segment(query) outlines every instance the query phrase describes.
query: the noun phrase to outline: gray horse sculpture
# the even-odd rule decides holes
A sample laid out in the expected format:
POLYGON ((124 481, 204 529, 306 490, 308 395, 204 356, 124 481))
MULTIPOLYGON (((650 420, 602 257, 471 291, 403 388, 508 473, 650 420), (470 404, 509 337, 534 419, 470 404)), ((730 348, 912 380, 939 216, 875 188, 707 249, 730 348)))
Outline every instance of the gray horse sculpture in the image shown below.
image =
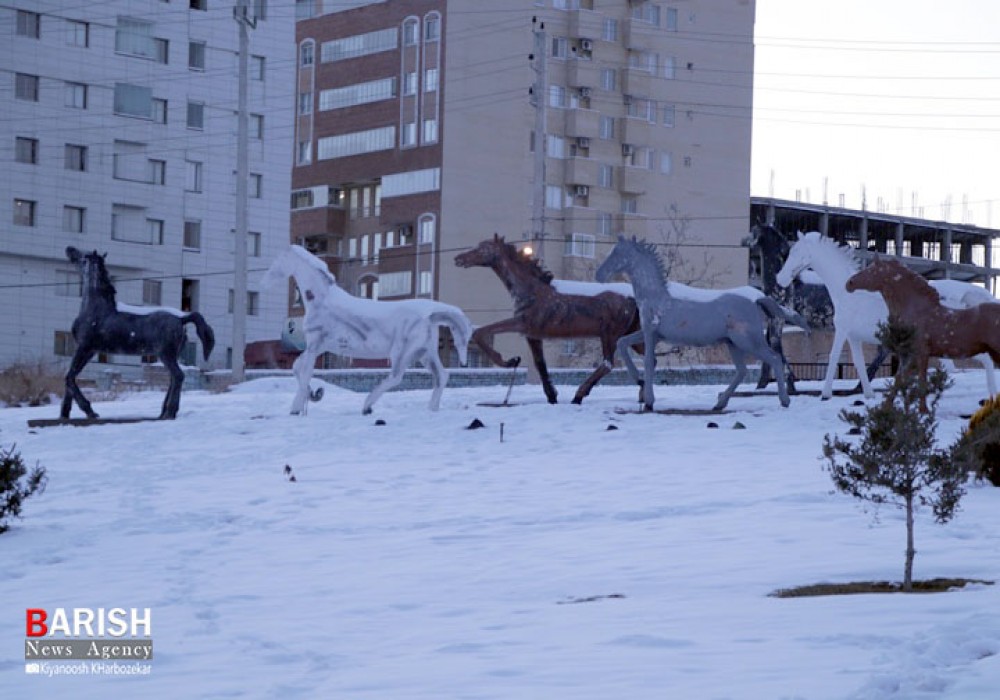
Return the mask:
POLYGON ((630 277, 639 311, 641 329, 618 339, 618 349, 632 378, 640 385, 644 410, 652 410, 655 401, 653 387, 655 364, 655 344, 661 339, 672 344, 692 346, 707 346, 722 343, 727 345, 737 372, 731 383, 719 396, 714 410, 723 410, 747 371, 746 358, 749 354, 758 357, 770 366, 777 380, 779 400, 783 407, 789 405, 781 357, 768 346, 765 337, 765 320, 760 304, 774 301, 766 298, 754 302, 734 294, 724 294, 713 300, 701 302, 679 299, 670 295, 666 287, 667 276, 662 262, 653 245, 620 235, 615 246, 596 272, 598 282, 607 282, 614 274, 623 273, 630 277), (640 380, 638 371, 629 353, 630 346, 640 342, 644 344, 644 377, 640 380))

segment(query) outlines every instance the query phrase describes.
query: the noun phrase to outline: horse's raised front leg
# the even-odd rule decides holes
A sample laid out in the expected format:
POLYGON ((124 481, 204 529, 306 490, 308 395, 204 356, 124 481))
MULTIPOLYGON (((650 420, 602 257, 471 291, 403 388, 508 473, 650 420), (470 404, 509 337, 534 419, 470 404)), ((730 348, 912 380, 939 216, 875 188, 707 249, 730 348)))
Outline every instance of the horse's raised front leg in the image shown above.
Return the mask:
POLYGON ((182 386, 185 378, 184 373, 178 364, 176 358, 168 356, 161 356, 160 358, 170 375, 170 383, 166 393, 159 418, 171 420, 176 418, 179 408, 179 404, 182 386))
MULTIPOLYGON (((633 345, 640 344, 644 341, 644 334, 642 330, 639 330, 619 338, 616 344, 619 355, 621 357, 630 377, 638 386, 642 387, 643 383, 640 379, 638 370, 631 356, 630 351, 633 345)), ((643 399, 640 395, 640 401, 643 399)))
POLYGON ((517 367, 520 363, 520 357, 516 356, 506 361, 493 347, 494 336, 501 333, 523 333, 524 329, 522 321, 515 317, 490 324, 476 329, 471 336, 471 341, 479 347, 495 365, 502 367, 517 367))
POLYGON ((874 391, 868 378, 867 369, 864 358, 863 346, 860 340, 849 338, 848 342, 850 349, 853 364, 862 384, 863 392, 865 398, 870 398, 874 397, 874 391))
MULTIPOLYGON (((738 347, 731 342, 727 344, 732 360, 736 369, 736 373, 731 382, 724 391, 719 394, 713 410, 720 411, 724 410, 727 405, 730 398, 747 373, 747 367, 745 359, 745 353, 738 347)), ((780 371, 776 373, 776 381, 780 375, 780 371)), ((787 402, 787 395, 785 398, 787 402)))
POLYGON ((293 371, 298 381, 298 388, 292 403, 291 410, 291 415, 306 415, 308 410, 308 400, 310 396, 309 384, 313 373, 318 351, 317 347, 310 344, 296 359, 293 365, 293 371))
POLYGON ((553 404, 557 403, 557 392, 551 381, 545 360, 542 340, 535 338, 526 338, 531 353, 542 384, 543 390, 549 403, 553 404))
POLYGON ((74 400, 89 418, 96 418, 100 416, 93 410, 90 401, 83 395, 75 379, 96 353, 78 348, 74 355, 65 378, 65 392, 60 411, 60 417, 67 420, 70 416, 72 404, 74 400))
POLYGON ((835 327, 835 332, 833 342, 830 349, 828 363, 821 393, 822 400, 829 400, 832 396, 832 388, 840 356, 844 345, 847 341, 846 334, 839 329, 835 327))

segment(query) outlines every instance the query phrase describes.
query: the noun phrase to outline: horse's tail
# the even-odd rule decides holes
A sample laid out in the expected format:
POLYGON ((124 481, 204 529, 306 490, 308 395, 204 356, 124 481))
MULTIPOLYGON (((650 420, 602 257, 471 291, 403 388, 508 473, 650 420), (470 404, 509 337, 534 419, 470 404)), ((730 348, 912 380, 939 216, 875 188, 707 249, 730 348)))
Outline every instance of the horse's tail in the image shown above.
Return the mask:
POLYGON ((214 347, 215 341, 215 335, 213 330, 199 312, 191 312, 181 318, 182 323, 185 324, 190 322, 195 324, 197 334, 202 343, 204 359, 207 361, 214 347))
POLYGON ((805 330, 807 334, 811 332, 808 322, 799 314, 793 310, 779 304, 773 299, 767 296, 763 296, 754 301, 770 320, 780 318, 785 322, 801 328, 805 330))
POLYGON ((467 365, 468 348, 473 330, 472 324, 463 312, 456 308, 443 305, 441 309, 431 312, 430 319, 433 323, 446 326, 450 329, 461 365, 467 365))

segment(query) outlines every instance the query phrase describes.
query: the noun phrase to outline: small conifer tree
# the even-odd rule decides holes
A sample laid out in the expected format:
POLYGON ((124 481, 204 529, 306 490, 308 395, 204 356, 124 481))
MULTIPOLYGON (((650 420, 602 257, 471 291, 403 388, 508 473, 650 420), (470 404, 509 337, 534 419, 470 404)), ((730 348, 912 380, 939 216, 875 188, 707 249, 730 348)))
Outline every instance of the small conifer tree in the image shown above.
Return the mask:
POLYGON ((837 490, 874 505, 876 510, 884 503, 906 510, 906 542, 903 590, 911 592, 914 555, 914 512, 918 506, 931 506, 937 523, 946 523, 957 513, 967 473, 949 459, 947 452, 935 447, 936 409, 943 392, 950 384, 944 372, 939 369, 930 374, 925 387, 913 370, 914 329, 890 320, 889 324, 881 324, 877 336, 882 343, 899 357, 901 366, 882 401, 862 412, 841 410, 840 417, 861 440, 854 440, 828 435, 824 436, 823 452, 831 478, 837 490))
POLYGON ((10 528, 10 519, 20 517, 23 502, 32 495, 43 492, 47 481, 45 468, 37 465, 29 470, 25 464, 21 455, 16 449, 15 445, 5 448, 0 448, 0 535, 10 528))

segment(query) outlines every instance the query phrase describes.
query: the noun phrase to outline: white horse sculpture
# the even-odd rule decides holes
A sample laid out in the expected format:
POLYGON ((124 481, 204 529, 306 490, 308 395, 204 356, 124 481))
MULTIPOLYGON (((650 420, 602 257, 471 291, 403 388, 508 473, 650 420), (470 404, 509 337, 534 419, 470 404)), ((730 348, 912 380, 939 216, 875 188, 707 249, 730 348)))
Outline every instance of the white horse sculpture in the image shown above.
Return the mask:
POLYGON ((436 411, 449 376, 438 355, 439 326, 445 325, 450 328, 461 363, 466 365, 468 344, 473 330, 471 322, 458 307, 431 300, 415 299, 396 301, 377 301, 353 296, 339 287, 324 262, 297 245, 293 245, 273 262, 262 280, 266 286, 291 276, 300 290, 305 308, 305 350, 296 360, 293 367, 299 386, 291 407, 291 414, 306 414, 310 396, 309 384, 317 357, 325 351, 352 358, 389 359, 391 373, 371 391, 364 402, 363 414, 368 414, 380 396, 401 382, 405 370, 416 361, 430 369, 434 385, 429 408, 436 411))
MULTIPOLYGON (((821 395, 824 400, 830 398, 838 360, 845 343, 850 347, 852 361, 860 378, 865 397, 870 398, 874 396, 865 368, 862 343, 878 344, 875 334, 879 324, 888 321, 888 309, 881 294, 861 290, 849 293, 845 287, 847 280, 861 268, 860 262, 851 248, 842 246, 817 231, 798 235, 798 240, 793 244, 784 265, 777 275, 777 283, 785 288, 804 271, 811 270, 816 273, 828 289, 834 305, 834 336, 821 395)), ((985 290, 970 284, 951 280, 930 281, 940 295, 943 304, 952 308, 965 308, 996 300, 985 290)), ((992 361, 986 354, 975 356, 986 370, 988 389, 991 396, 997 393, 992 361)))

